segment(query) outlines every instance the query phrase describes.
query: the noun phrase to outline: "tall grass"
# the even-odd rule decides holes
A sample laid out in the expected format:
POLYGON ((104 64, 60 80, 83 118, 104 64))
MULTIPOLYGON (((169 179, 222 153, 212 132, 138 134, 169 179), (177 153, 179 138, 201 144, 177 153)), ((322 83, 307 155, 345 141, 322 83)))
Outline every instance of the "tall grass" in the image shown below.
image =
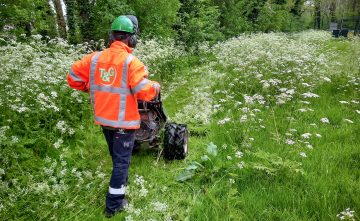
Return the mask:
MULTIPOLYGON (((164 103, 172 121, 187 123, 190 129, 190 154, 184 161, 166 162, 158 158, 158 150, 143 148, 141 152, 132 158, 129 181, 129 196, 130 205, 127 211, 116 216, 113 220, 335 220, 358 220, 360 208, 359 188, 360 136, 359 120, 360 112, 360 42, 359 38, 345 39, 334 39, 326 32, 308 31, 289 35, 276 33, 244 35, 220 43, 212 47, 201 47, 201 52, 196 56, 183 53, 169 41, 165 46, 156 41, 143 42, 136 52, 155 74, 151 77, 162 82, 164 103), (152 53, 159 46, 161 53, 152 53)), ((105 141, 98 127, 93 125, 90 107, 87 95, 77 93, 68 88, 64 80, 66 71, 72 62, 88 51, 84 45, 72 46, 58 40, 47 43, 37 40, 26 43, 12 42, 0 48, 4 55, 0 60, 5 74, 1 75, 0 166, 0 220, 101 220, 111 167, 105 141)))

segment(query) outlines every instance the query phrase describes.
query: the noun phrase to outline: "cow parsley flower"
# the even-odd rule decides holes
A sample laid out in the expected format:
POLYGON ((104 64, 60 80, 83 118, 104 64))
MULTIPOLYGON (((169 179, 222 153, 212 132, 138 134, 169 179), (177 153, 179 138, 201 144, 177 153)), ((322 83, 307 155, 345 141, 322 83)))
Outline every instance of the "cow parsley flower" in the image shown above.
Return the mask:
POLYGON ((60 138, 52 145, 57 149, 63 144, 63 140, 60 138))
POLYGON ((322 118, 319 120, 323 123, 325 123, 329 124, 330 122, 328 118, 322 118))
POLYGON ((316 94, 309 92, 305 92, 307 93, 303 93, 302 96, 305 98, 319 98, 320 96, 316 94))
POLYGON ((310 133, 305 133, 300 136, 306 139, 309 139, 312 134, 310 133))
POLYGON ((11 141, 14 143, 18 143, 19 142, 19 138, 16 136, 11 136, 11 141))
POLYGON ((240 158, 242 158, 244 154, 242 153, 244 152, 238 151, 235 153, 235 157, 240 158))
POLYGON ((245 163, 246 162, 242 161, 241 162, 237 164, 237 165, 239 169, 243 169, 245 167, 245 163))
POLYGON ((125 221, 134 221, 134 220, 131 215, 129 215, 125 217, 125 221))
POLYGON ((60 121, 56 124, 56 128, 63 134, 66 133, 67 129, 67 125, 65 121, 60 121))
POLYGON ((227 117, 222 120, 218 121, 219 122, 216 124, 221 125, 225 124, 225 123, 230 121, 231 119, 227 117))
POLYGON ((295 144, 295 141, 294 141, 290 139, 286 139, 285 142, 286 144, 291 145, 295 144))
POLYGON ((300 152, 300 156, 306 158, 307 156, 305 152, 300 152))
POLYGON ((154 202, 152 202, 153 210, 159 212, 164 212, 166 211, 168 207, 166 203, 162 203, 158 201, 154 202))
POLYGON ((246 122, 248 118, 247 119, 247 115, 242 115, 240 119, 240 121, 241 123, 246 122))
POLYGON ((337 217, 341 220, 346 220, 355 221, 355 216, 354 218, 355 214, 354 216, 355 211, 351 210, 350 209, 350 208, 345 209, 347 210, 340 212, 341 213, 337 214, 337 217))

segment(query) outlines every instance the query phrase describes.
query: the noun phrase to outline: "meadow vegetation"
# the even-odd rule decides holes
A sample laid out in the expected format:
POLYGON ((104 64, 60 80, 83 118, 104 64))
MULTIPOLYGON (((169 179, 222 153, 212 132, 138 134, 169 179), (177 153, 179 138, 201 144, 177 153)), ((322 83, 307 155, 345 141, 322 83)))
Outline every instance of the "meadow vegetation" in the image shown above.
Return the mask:
MULTIPOLYGON (((360 209, 360 120, 360 39, 356 37, 345 39, 335 39, 327 32, 310 30, 294 34, 274 33, 243 34, 213 45, 204 43, 193 49, 185 49, 170 40, 152 39, 142 41, 134 53, 148 66, 151 77, 161 83, 164 104, 171 121, 188 124, 190 132, 190 151, 186 160, 169 162, 158 157, 159 149, 148 149, 144 144, 139 154, 133 156, 129 176, 129 206, 125 212, 115 216, 112 220, 343 220, 358 220, 360 209)), ((95 49, 104 47, 104 42, 72 45, 61 39, 45 39, 34 34, 31 39, 5 40, 0 38, 0 62, 2 69, 0 79, 0 220, 105 220, 102 214, 111 168, 111 163, 106 144, 99 127, 94 125, 88 94, 77 92, 68 87, 65 80, 66 73, 73 61, 95 49)))

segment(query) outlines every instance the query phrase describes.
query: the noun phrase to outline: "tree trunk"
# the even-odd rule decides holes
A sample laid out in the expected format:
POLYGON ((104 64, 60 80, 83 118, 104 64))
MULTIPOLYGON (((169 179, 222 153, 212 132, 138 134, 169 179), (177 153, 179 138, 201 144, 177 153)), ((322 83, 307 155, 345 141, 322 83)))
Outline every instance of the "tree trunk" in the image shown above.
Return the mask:
POLYGON ((77 25, 77 21, 76 16, 77 18, 76 11, 76 0, 65 0, 66 8, 67 9, 66 11, 68 27, 68 37, 70 42, 73 43, 80 43, 79 39, 80 37, 81 36, 77 36, 76 29, 77 25))
POLYGON ((321 27, 321 5, 320 0, 316 0, 315 3, 315 28, 320 29, 321 27))
POLYGON ((336 3, 334 0, 332 1, 331 1, 329 9, 330 9, 330 20, 331 22, 335 22, 337 21, 336 16, 336 3))
POLYGON ((291 9, 290 12, 295 16, 300 16, 302 13, 302 5, 304 4, 303 0, 295 0, 294 5, 291 9))
POLYGON ((67 37, 66 28, 66 24, 62 8, 61 1, 62 0, 53 0, 53 1, 55 8, 57 20, 58 28, 60 37, 64 38, 65 40, 67 37))
POLYGON ((80 18, 79 27, 80 28, 83 39, 87 41, 92 39, 92 31, 90 23, 90 17, 92 9, 92 5, 89 0, 76 0, 77 2, 80 18))

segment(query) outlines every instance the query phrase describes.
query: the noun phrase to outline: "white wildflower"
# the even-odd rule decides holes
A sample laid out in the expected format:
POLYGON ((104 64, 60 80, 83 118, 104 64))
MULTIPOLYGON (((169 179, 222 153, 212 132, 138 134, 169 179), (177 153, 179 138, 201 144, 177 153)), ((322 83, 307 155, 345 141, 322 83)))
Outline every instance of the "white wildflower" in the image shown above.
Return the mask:
POLYGON ((5 175, 5 170, 1 168, 0 169, 0 176, 5 175))
POLYGON ((240 158, 242 158, 244 154, 242 153, 244 152, 238 151, 235 153, 235 157, 240 158))
POLYGON ((231 119, 227 117, 223 119, 217 122, 219 123, 216 124, 221 125, 225 124, 225 123, 230 121, 231 119))
POLYGON ((221 104, 214 104, 213 107, 215 109, 217 109, 221 107, 221 104))
POLYGON ((315 135, 317 135, 315 136, 321 138, 322 137, 321 134, 316 133, 315 135))
POLYGON ((231 178, 229 180, 230 184, 234 184, 235 182, 235 180, 231 178))
POLYGON ((57 92, 56 91, 52 91, 51 94, 51 95, 53 98, 57 98, 57 92))
POLYGON ((323 123, 325 123, 329 124, 330 122, 328 118, 322 118, 319 120, 323 123))
POLYGON ((139 196, 142 197, 146 197, 148 193, 148 190, 146 188, 142 187, 139 192, 139 196))
POLYGON ((247 119, 247 115, 242 115, 240 118, 240 122, 242 123, 247 121, 248 117, 247 119))
POLYGON ((129 215, 125 217, 125 221, 134 221, 134 220, 131 215, 129 215))
POLYGON ((306 158, 307 156, 305 152, 300 152, 300 156, 306 158))
POLYGON ((232 160, 232 157, 228 155, 226 158, 228 159, 226 160, 232 160))
POLYGON ((67 126, 65 121, 60 121, 56 124, 56 128, 63 134, 66 133, 67 129, 67 126))
POLYGON ((69 135, 73 135, 75 132, 76 131, 72 128, 69 128, 68 131, 69 135))
POLYGON ((337 217, 341 220, 346 220, 355 221, 355 211, 351 210, 350 209, 350 208, 345 209, 347 210, 340 212, 341 213, 337 214, 337 217))
POLYGON ((285 142, 286 144, 291 145, 295 144, 295 141, 294 141, 290 139, 286 139, 285 142))
POLYGON ((305 133, 300 136, 306 139, 309 139, 312 134, 310 133, 305 133))
POLYGON ((11 141, 14 143, 18 143, 19 142, 19 138, 16 136, 11 136, 11 141))
POLYGON ((139 186, 143 186, 145 184, 145 180, 144 180, 143 176, 142 176, 135 174, 135 184, 139 186))
POLYGON ((152 202, 153 210, 159 212, 164 212, 166 211, 168 207, 166 203, 162 203, 157 201, 156 202, 152 202))
POLYGON ((319 98, 320 96, 316 94, 309 92, 305 92, 307 93, 303 93, 302 96, 305 98, 319 98))
POLYGON ((342 104, 349 104, 349 102, 347 101, 338 101, 342 104))
POLYGON ((57 149, 63 144, 63 140, 60 138, 52 145, 57 149))
POLYGON ((242 169, 246 166, 245 165, 244 161, 242 161, 236 165, 240 168, 238 169, 242 169))

